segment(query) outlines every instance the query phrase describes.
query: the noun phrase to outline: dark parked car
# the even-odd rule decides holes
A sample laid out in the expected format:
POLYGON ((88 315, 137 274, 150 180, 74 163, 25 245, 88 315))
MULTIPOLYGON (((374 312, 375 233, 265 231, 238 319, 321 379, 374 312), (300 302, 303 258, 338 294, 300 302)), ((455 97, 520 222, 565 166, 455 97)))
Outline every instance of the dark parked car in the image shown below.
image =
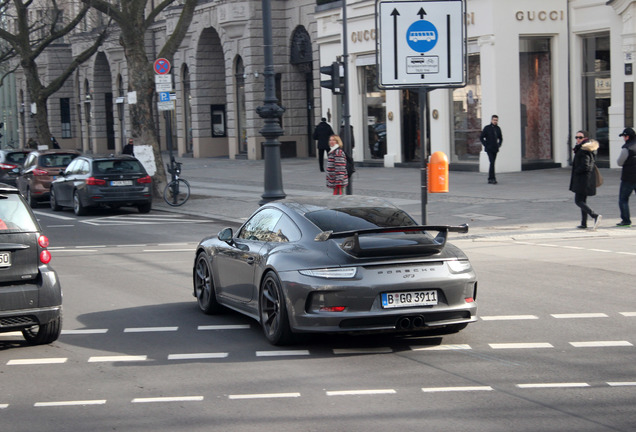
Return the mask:
POLYGON ((293 343, 295 333, 324 332, 387 332, 417 334, 445 334, 458 332, 476 319, 477 279, 469 260, 460 249, 446 242, 448 232, 467 232, 468 226, 420 226, 404 211, 383 200, 352 197, 325 197, 272 202, 261 207, 234 233, 231 228, 224 229, 216 236, 203 239, 196 249, 193 272, 193 292, 203 313, 214 314, 227 306, 259 321, 267 338, 273 345, 293 343))
POLYGON ((4 183, 10 185, 16 186, 16 179, 22 166, 24 161, 30 150, 16 149, 2 149, 0 152, 0 183, 4 183))
POLYGON ((18 188, 29 204, 33 207, 37 206, 40 201, 48 200, 49 196, 50 184, 71 161, 81 153, 74 150, 50 150, 39 150, 30 152, 24 162, 16 182, 18 188))
POLYGON ((64 207, 72 207, 76 215, 85 215, 89 207, 107 206, 114 207, 131 206, 136 207, 142 213, 150 212, 152 205, 152 180, 140 162, 135 158, 129 155, 109 156, 83 155, 73 160, 51 185, 50 207, 57 212, 64 207))
POLYGON ((53 342, 59 337, 61 330, 62 293, 57 274, 49 265, 51 254, 47 249, 49 244, 48 238, 42 234, 41 229, 31 210, 16 188, 0 183, 0 332, 22 331, 24 337, 30 344, 45 344, 53 342))

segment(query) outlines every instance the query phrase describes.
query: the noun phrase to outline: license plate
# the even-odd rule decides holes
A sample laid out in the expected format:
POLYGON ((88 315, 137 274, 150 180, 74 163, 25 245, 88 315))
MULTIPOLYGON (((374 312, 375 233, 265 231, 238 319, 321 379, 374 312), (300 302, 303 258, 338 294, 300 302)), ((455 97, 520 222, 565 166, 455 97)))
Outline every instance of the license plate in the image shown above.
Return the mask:
POLYGON ((437 305, 438 303, 437 290, 427 290, 425 291, 413 291, 405 292, 383 293, 381 295, 383 308, 395 308, 419 306, 424 306, 437 305))
POLYGON ((133 183, 132 180, 114 180, 116 181, 111 181, 110 184, 112 186, 132 186, 133 183))
POLYGON ((11 265, 11 254, 8 252, 0 252, 0 267, 10 267, 11 265))

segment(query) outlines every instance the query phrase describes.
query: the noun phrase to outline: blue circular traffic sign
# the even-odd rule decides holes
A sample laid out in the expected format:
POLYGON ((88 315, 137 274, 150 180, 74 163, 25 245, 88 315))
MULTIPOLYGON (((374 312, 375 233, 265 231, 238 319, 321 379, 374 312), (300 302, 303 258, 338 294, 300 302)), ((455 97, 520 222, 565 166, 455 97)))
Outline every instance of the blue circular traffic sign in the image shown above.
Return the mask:
POLYGON ((171 68, 170 62, 166 59, 164 58, 160 58, 154 61, 154 70, 156 74, 161 75, 165 75, 169 73, 171 68))
POLYGON ((430 21, 421 20, 413 23, 408 29, 406 33, 407 42, 411 49, 418 52, 423 53, 427 52, 434 48, 438 39, 438 32, 435 26, 430 21))

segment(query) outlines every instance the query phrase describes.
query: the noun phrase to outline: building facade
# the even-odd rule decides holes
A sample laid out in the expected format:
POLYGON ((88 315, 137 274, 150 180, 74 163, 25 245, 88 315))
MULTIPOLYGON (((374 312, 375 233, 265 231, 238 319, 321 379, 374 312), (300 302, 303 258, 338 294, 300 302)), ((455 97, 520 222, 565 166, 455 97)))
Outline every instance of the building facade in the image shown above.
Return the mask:
MULTIPOLYGON (((466 0, 467 57, 467 86, 450 89, 383 89, 378 86, 376 1, 372 0, 347 0, 347 35, 343 35, 342 0, 271 0, 277 102, 286 109, 282 119, 281 153, 282 157, 314 157, 315 145, 310 134, 321 117, 326 117, 336 131, 343 118, 343 97, 321 87, 319 68, 343 57, 343 38, 347 38, 349 103, 355 146, 352 156, 361 163, 391 167, 419 165, 421 157, 420 109, 426 96, 426 154, 441 150, 448 155, 453 170, 488 171, 488 161, 479 141, 480 131, 496 113, 505 138, 496 164, 499 173, 569 165, 573 135, 583 128, 601 143, 598 158, 600 166, 615 167, 622 140, 617 135, 626 126, 633 126, 634 86, 633 60, 636 55, 636 0, 466 0)), ((262 159, 262 121, 255 109, 264 104, 262 18, 261 1, 201 0, 185 40, 174 58, 171 72, 173 109, 156 114, 164 149, 170 141, 179 155, 262 159)), ((100 153, 120 150, 130 133, 128 107, 135 99, 128 91, 126 60, 115 35, 50 102, 50 127, 63 146, 100 153)), ((147 41, 150 57, 177 23, 179 9, 166 10, 147 41)), ((66 53, 48 57, 66 61, 83 48, 80 39, 66 47, 66 53)), ((25 84, 18 73, 16 83, 19 105, 29 107, 25 84)), ((21 117, 22 140, 29 135, 29 116, 21 117)))

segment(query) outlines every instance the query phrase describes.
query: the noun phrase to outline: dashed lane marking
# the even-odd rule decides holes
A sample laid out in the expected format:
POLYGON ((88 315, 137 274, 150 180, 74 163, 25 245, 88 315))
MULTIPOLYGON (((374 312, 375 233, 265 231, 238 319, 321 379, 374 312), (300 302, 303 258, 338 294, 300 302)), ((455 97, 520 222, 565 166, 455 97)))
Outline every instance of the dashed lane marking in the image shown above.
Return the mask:
POLYGON ((333 349, 333 353, 337 355, 363 354, 375 354, 392 353, 393 349, 389 347, 373 347, 371 348, 362 348, 340 349, 333 349))
POLYGON ((125 333, 132 333, 155 332, 171 332, 176 331, 180 328, 176 326, 172 326, 174 327, 150 327, 130 328, 126 328, 122 331, 125 333))
POLYGON ((62 364, 67 362, 69 358, 43 358, 39 359, 19 359, 9 360, 6 365, 32 365, 55 364, 62 364))
POLYGON ((204 396, 178 396, 174 397, 157 397, 137 398, 133 399, 130 403, 154 403, 177 402, 198 402, 204 400, 204 396))
POLYGON ((459 387, 434 387, 422 388, 421 390, 426 393, 449 392, 460 392, 483 391, 494 391, 493 387, 489 386, 461 386, 459 387))
POLYGON ((172 354, 168 355, 168 360, 191 360, 212 359, 218 359, 227 358, 230 354, 226 352, 218 352, 216 353, 200 353, 178 354, 172 354))
POLYGON ((99 362, 125 362, 146 361, 148 356, 144 355, 124 355, 122 356, 93 356, 88 359, 88 363, 99 362))
POLYGON ((37 402, 33 405, 36 407, 51 407, 74 406, 80 406, 99 405, 103 405, 107 402, 104 398, 103 400, 84 400, 68 401, 46 402, 37 402))
POLYGON ((533 383, 517 384, 516 387, 523 389, 538 388, 542 389, 549 388, 577 388, 590 387, 589 383, 579 382, 565 382, 561 383, 533 383))
POLYGON ((302 395, 298 392, 294 392, 292 393, 274 393, 252 394, 238 394, 228 395, 228 398, 232 400, 251 399, 256 399, 279 398, 297 398, 302 395))
POLYGON ((607 314, 603 313, 567 313, 563 314, 551 314, 552 317, 558 319, 569 319, 590 318, 607 318, 608 316, 607 314))
POLYGON ((545 342, 541 342, 539 343, 495 343, 487 344, 493 349, 536 349, 551 348, 555 348, 552 344, 545 342))
POLYGON ((309 350, 280 350, 276 351, 256 351, 256 357, 266 357, 287 356, 306 356, 310 355, 309 350))
POLYGON ((395 394, 398 392, 393 389, 369 389, 367 390, 350 390, 330 391, 326 391, 326 396, 342 396, 363 395, 376 395, 395 394))
POLYGON ((447 344, 445 345, 441 345, 426 347, 411 347, 410 349, 413 351, 435 351, 458 350, 468 350, 473 349, 467 344, 447 344))
POLYGON ((570 342, 571 345, 575 347, 586 347, 584 348, 591 347, 630 347, 634 345, 627 341, 585 341, 583 342, 570 342))
POLYGON ((202 331, 217 330, 234 330, 245 329, 249 329, 252 327, 248 324, 244 324, 246 325, 201 325, 197 327, 197 329, 202 331))
POLYGON ((533 320, 538 319, 538 316, 534 315, 502 315, 498 316, 481 316, 480 318, 485 321, 490 321, 511 320, 533 320))

